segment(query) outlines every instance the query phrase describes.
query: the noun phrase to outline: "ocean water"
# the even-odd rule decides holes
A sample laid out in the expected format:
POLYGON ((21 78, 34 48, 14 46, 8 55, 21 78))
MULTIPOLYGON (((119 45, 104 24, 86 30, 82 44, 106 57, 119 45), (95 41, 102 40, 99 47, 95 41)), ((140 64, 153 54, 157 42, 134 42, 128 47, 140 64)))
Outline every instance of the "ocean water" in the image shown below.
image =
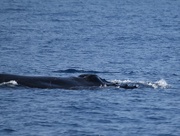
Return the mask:
POLYGON ((58 76, 60 77, 77 76, 84 73, 92 73, 113 82, 134 84, 138 84, 139 88, 131 90, 127 90, 120 88, 105 88, 74 90, 52 89, 35 89, 23 87, 18 87, 14 81, 0 84, 0 135, 5 136, 55 136, 59 135, 90 136, 105 136, 114 135, 128 136, 132 135, 155 136, 180 136, 180 130, 180 57, 180 1, 178 0, 111 0, 112 1, 104 0, 55 0, 51 1, 45 0, 0 0, 0 73, 7 73, 23 75, 46 76, 58 76))

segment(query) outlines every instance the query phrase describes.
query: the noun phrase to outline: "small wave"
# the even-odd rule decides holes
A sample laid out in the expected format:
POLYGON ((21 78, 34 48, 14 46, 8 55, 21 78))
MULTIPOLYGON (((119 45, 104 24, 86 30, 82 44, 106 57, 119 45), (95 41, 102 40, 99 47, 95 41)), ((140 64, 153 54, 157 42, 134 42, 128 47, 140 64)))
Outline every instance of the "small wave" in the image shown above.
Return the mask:
POLYGON ((117 72, 103 71, 97 71, 89 70, 85 70, 71 69, 68 69, 64 70, 60 70, 54 71, 52 72, 61 73, 89 73, 93 74, 104 73, 119 73, 121 72, 117 72))
POLYGON ((142 81, 138 81, 124 80, 113 80, 110 82, 121 84, 119 85, 123 84, 121 85, 125 84, 132 85, 142 88, 140 87, 150 87, 156 89, 160 88, 165 89, 169 87, 169 85, 164 79, 160 79, 162 80, 159 80, 155 82, 142 81))
POLYGON ((6 129, 2 129, 1 131, 9 133, 14 132, 16 130, 9 128, 4 128, 6 129))
POLYGON ((14 80, 11 80, 11 81, 0 83, 0 86, 15 86, 19 84, 14 80))

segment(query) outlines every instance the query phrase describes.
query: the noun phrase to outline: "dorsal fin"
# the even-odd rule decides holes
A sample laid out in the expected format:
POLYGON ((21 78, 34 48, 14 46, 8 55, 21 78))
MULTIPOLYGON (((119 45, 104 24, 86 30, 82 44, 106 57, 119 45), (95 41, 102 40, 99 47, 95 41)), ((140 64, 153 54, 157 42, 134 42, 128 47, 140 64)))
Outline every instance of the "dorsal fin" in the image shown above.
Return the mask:
POLYGON ((102 84, 104 83, 102 82, 101 77, 100 79, 97 75, 93 74, 81 74, 83 75, 79 75, 79 77, 83 78, 88 81, 92 82, 96 82, 102 84))

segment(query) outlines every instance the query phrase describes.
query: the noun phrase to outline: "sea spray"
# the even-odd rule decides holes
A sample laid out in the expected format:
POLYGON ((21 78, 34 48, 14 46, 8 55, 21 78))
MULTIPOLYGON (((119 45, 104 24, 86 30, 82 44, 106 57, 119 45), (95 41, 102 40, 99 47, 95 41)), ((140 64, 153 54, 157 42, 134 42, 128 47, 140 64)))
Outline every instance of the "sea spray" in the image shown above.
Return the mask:
POLYGON ((0 83, 0 86, 7 86, 5 85, 10 86, 15 86, 19 84, 14 80, 11 80, 11 81, 0 83))
POLYGON ((165 89, 169 87, 169 84, 163 79, 159 80, 155 82, 149 81, 139 81, 125 80, 120 80, 114 79, 116 80, 111 80, 111 82, 116 83, 121 85, 126 84, 131 85, 135 85, 139 88, 144 87, 150 87, 156 89, 160 88, 165 89))

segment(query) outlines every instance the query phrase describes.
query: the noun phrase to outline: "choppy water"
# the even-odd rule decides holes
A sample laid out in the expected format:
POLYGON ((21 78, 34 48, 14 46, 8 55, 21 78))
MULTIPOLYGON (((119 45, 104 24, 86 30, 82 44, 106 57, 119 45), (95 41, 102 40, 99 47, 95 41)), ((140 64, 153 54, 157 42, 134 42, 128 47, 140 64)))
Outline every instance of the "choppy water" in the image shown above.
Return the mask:
POLYGON ((61 76, 76 76, 83 73, 94 73, 105 79, 115 82, 137 84, 142 87, 132 90, 126 90, 119 88, 99 88, 96 90, 80 90, 44 89, 34 89, 19 87, 13 82, 0 84, 0 135, 7 136, 11 135, 14 136, 20 135, 25 136, 87 135, 131 135, 180 136, 180 119, 179 115, 180 111, 180 84, 180 14, 180 0, 162 0, 156 1, 144 0, 140 1, 134 0, 124 0, 120 1, 116 0, 107 1, 99 0, 100 1, 90 0, 85 1, 79 0, 55 0, 51 2, 44 0, 22 0, 17 1, 11 0, 0 0, 0 73, 6 73, 26 75, 61 76))

